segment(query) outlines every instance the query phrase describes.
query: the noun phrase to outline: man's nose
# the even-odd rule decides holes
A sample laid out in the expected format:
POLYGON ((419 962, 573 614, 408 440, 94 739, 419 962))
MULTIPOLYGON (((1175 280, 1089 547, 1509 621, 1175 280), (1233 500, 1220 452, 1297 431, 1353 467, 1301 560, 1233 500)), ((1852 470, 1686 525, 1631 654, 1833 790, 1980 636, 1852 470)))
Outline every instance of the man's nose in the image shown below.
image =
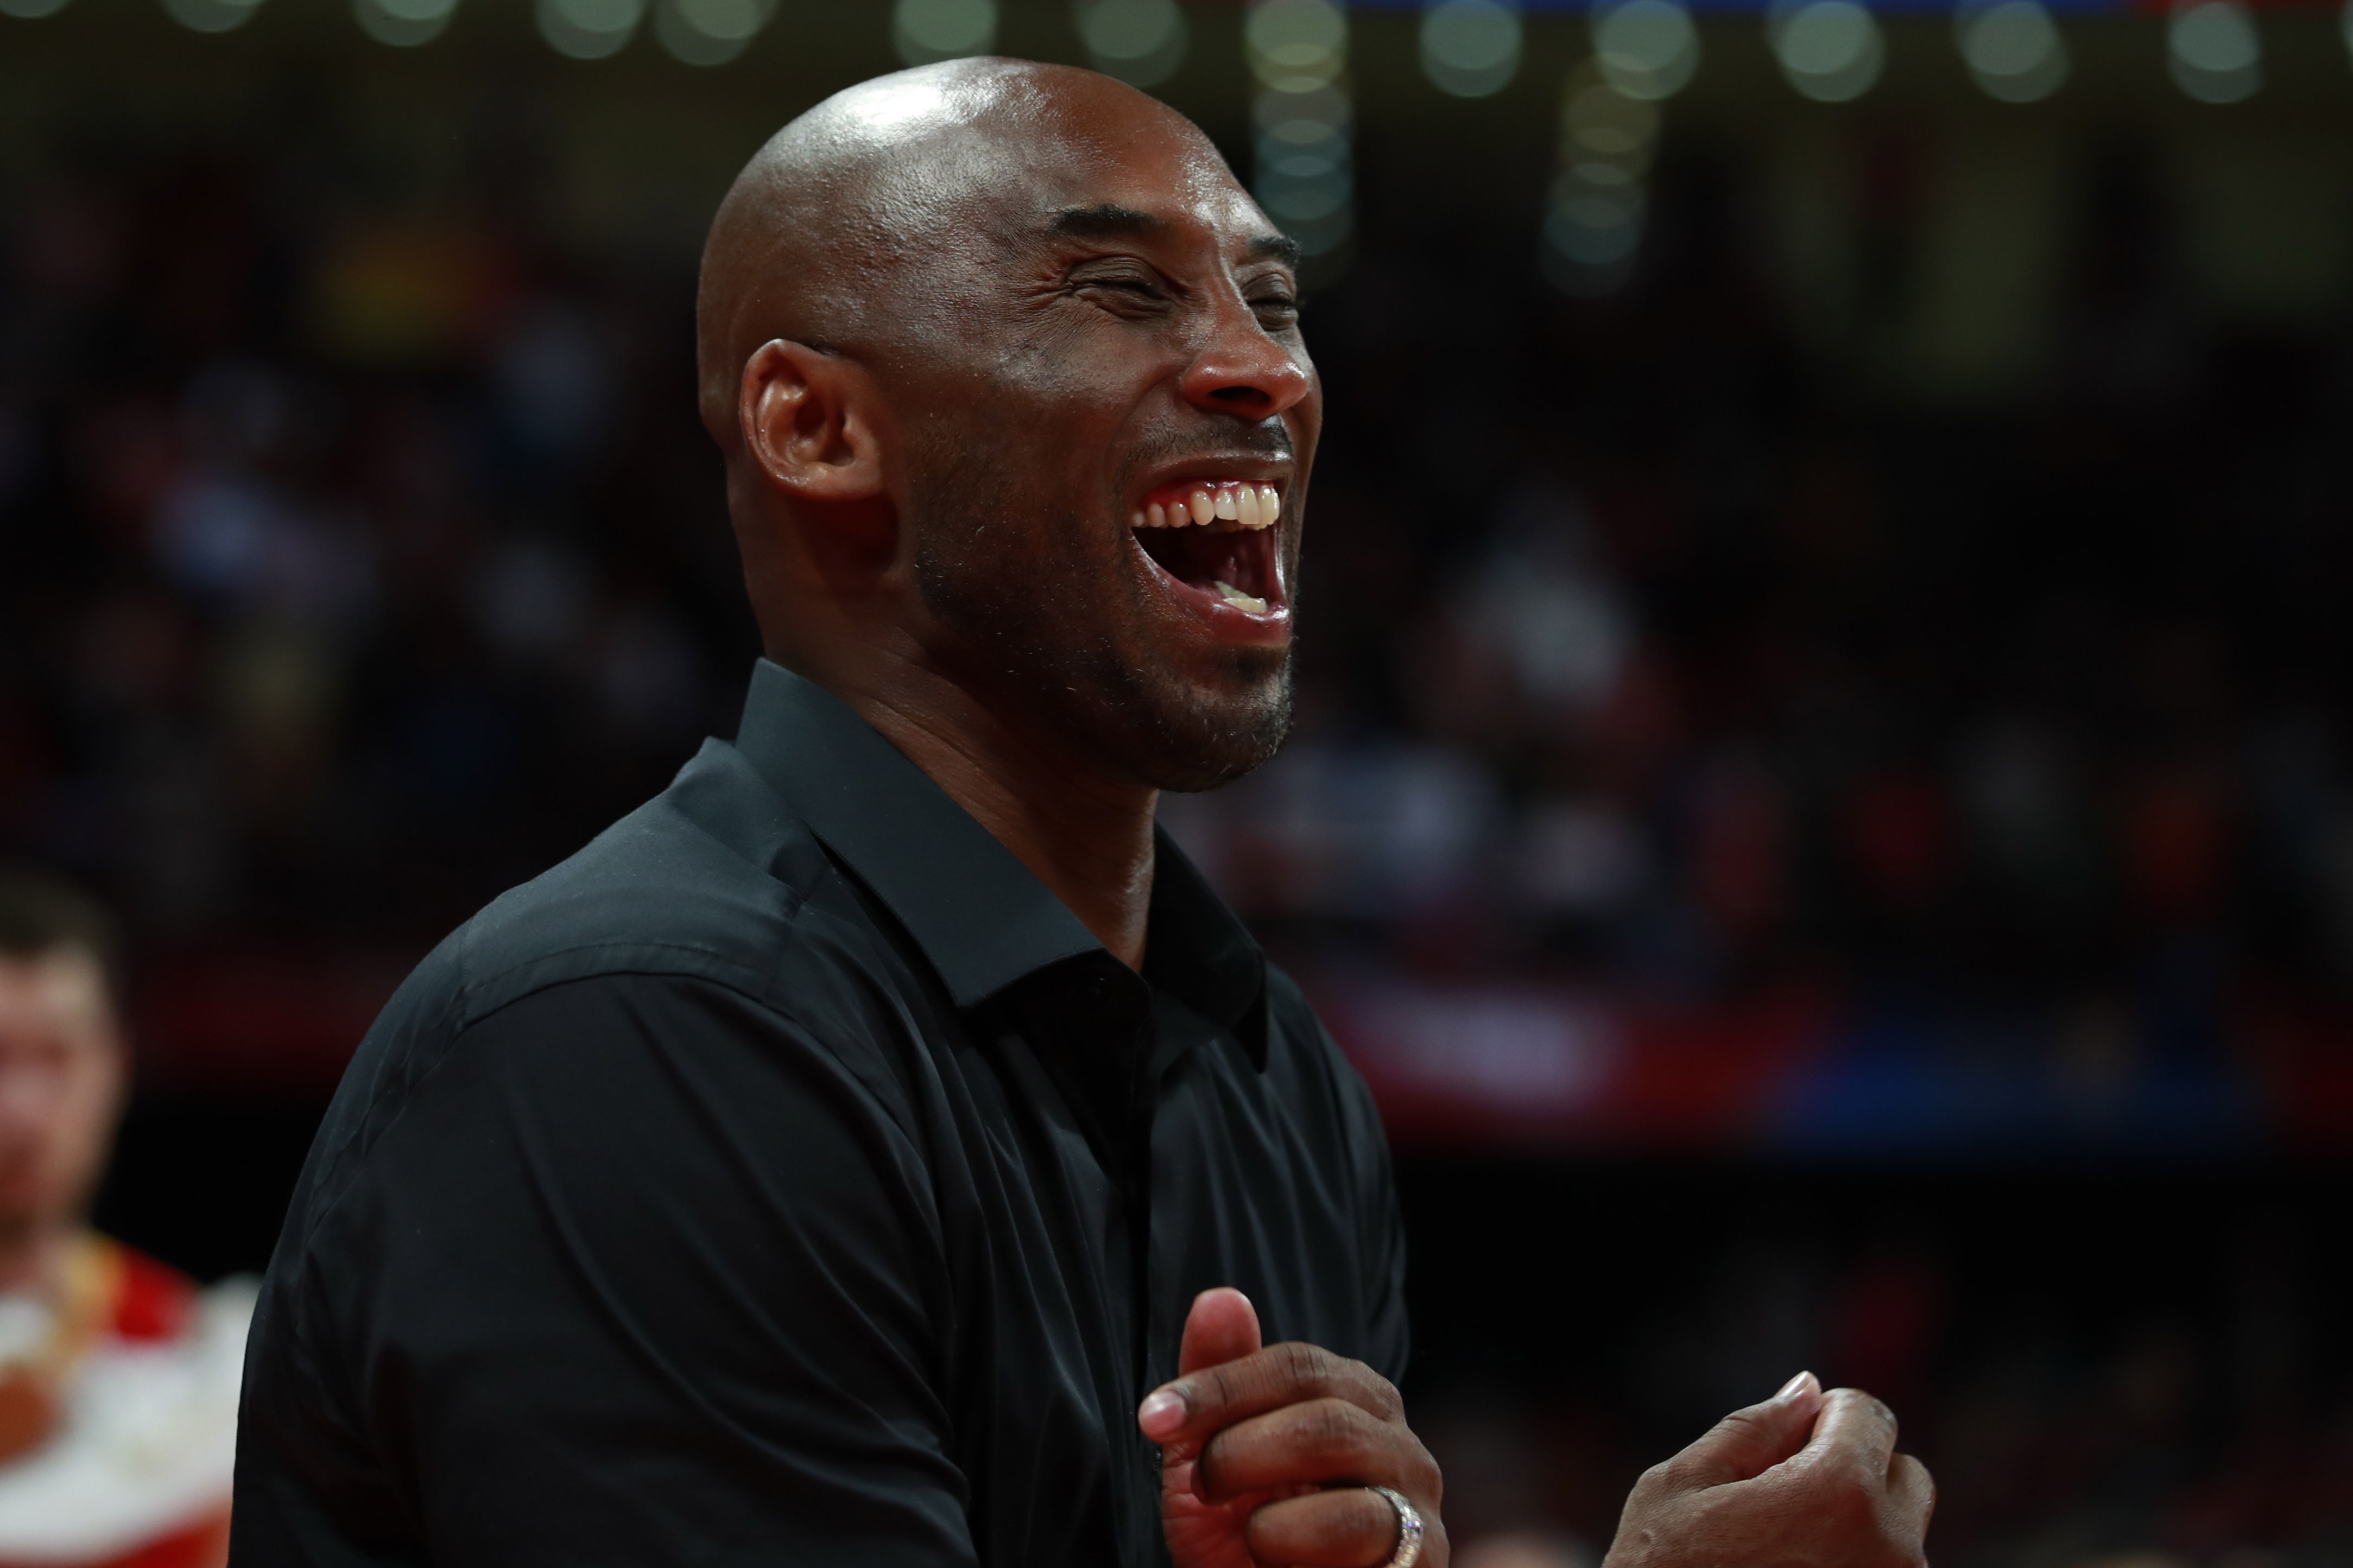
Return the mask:
POLYGON ((1221 321, 1214 338, 1193 361, 1181 378, 1180 390, 1187 400, 1203 410, 1257 422, 1280 415, 1306 398, 1313 386, 1313 375, 1296 354, 1263 331, 1246 310, 1239 321, 1221 321))

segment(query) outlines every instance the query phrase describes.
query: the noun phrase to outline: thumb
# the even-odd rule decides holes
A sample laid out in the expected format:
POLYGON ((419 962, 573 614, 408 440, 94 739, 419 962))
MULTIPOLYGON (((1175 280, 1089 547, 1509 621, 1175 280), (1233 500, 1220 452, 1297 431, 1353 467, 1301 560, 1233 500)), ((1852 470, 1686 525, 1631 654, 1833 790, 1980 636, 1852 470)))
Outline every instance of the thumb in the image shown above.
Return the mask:
POLYGON ((1824 1400, 1820 1382, 1809 1371, 1793 1377, 1771 1400, 1733 1412, 1667 1465, 1676 1490, 1696 1489, 1750 1479, 1797 1454, 1806 1445, 1824 1400))
MULTIPOLYGON (((1254 1354, 1261 1348, 1261 1331, 1253 1306, 1241 1291, 1229 1288, 1213 1288, 1197 1296, 1188 1312, 1179 1348, 1179 1376, 1254 1354)), ((1166 1435, 1182 1424, 1183 1400, 1166 1385, 1148 1395, 1138 1408, 1138 1423, 1149 1436, 1166 1435)), ((1163 1446, 1163 1463, 1188 1479, 1191 1463, 1203 1438, 1187 1443, 1163 1446)))
POLYGON ((1261 1331, 1253 1305, 1240 1290, 1222 1286, 1201 1292, 1193 1302, 1184 1328, 1179 1352, 1180 1376, 1252 1354, 1261 1348, 1261 1331))

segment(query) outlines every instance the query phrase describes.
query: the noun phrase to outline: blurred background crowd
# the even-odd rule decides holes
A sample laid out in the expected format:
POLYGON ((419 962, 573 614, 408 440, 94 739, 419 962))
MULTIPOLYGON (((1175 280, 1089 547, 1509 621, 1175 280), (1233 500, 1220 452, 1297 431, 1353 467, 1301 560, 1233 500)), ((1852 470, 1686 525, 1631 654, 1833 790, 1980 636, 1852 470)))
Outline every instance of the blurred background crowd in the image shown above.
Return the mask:
POLYGON ((659 787, 705 733, 728 733, 756 646, 691 385, 693 272, 702 222, 760 136, 831 89, 914 58, 973 47, 1127 67, 1204 125, 1314 251, 1307 329, 1330 398, 1304 567, 1297 733, 1281 759, 1231 789, 1166 803, 1168 824, 1311 991, 1384 1101, 1415 1233, 1419 1405, 1450 1470, 1450 1520, 1493 1564, 1589 1563, 1634 1472, 1803 1366, 1882 1392, 1944 1484, 1938 1561, 2034 1567, 2353 1563, 2353 65, 2335 12, 2211 2, 2258 50, 2243 92, 2200 78, 2188 12, 2064 12, 2049 86, 1999 93, 1947 10, 1863 17, 1867 80, 1817 68, 1790 7, 1651 18, 1615 56, 1594 16, 1487 4, 1458 48, 1413 5, 1260 22, 1245 6, 955 2, 752 7, 488 0, 0 0, 0 851, 102 893, 129 931, 140 1081, 100 1223, 206 1279, 260 1267, 324 1094, 390 985, 444 931, 659 787))

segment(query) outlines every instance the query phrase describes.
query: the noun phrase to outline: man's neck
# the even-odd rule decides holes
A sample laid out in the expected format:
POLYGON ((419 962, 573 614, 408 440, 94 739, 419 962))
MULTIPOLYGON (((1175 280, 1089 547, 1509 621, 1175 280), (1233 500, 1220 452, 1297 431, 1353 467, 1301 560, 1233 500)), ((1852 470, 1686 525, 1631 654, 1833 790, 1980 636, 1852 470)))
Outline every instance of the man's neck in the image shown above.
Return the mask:
POLYGON ((918 670, 891 683, 826 683, 1020 859, 1122 963, 1141 969, 1154 872, 1154 818, 1157 791, 1106 780, 1054 741, 1014 721, 936 671, 918 670))

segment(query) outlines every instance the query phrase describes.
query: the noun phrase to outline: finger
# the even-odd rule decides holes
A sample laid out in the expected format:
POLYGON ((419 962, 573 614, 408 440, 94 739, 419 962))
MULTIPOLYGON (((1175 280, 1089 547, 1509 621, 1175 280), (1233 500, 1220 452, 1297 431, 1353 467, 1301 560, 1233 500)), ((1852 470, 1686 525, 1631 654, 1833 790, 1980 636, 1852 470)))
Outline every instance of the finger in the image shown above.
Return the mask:
POLYGON ((1186 1321, 1179 1352, 1179 1373, 1187 1373, 1249 1355, 1261 1349, 1261 1327, 1253 1305, 1240 1290, 1223 1287, 1202 1291, 1194 1300, 1186 1321))
POLYGON ((1819 1382, 1809 1371, 1793 1377, 1769 1400, 1733 1412, 1663 1466, 1664 1479, 1674 1490, 1694 1489, 1750 1479, 1802 1450, 1814 1429, 1824 1400, 1819 1382))
POLYGON ((1297 1565, 1306 1568, 1371 1568, 1389 1562, 1400 1540, 1400 1526, 1396 1510, 1388 1500, 1364 1487, 1347 1487, 1266 1504, 1252 1512, 1246 1525, 1245 1542, 1256 1562, 1297 1565))
POLYGON ((1887 1493, 1894 1518, 1901 1521, 1905 1542, 1922 1547, 1935 1508, 1937 1489, 1926 1465, 1913 1456, 1898 1453, 1892 1458, 1888 1472, 1887 1493))
POLYGON ((1385 1422, 1346 1399, 1326 1398, 1293 1405, 1230 1425, 1211 1436, 1202 1449, 1195 1477, 1196 1493, 1209 1501, 1226 1501, 1242 1494, 1280 1487, 1339 1481, 1388 1486, 1413 1496, 1435 1491, 1436 1464, 1404 1424, 1385 1422))
MULTIPOLYGON (((1200 1292, 1190 1307, 1179 1347, 1179 1373, 1191 1373, 1255 1353, 1261 1349, 1261 1329, 1253 1306, 1240 1290, 1220 1287, 1200 1292)), ((1172 1384, 1149 1394, 1137 1408, 1138 1426, 1146 1436, 1170 1449, 1164 1461, 1186 1458, 1183 1449, 1212 1428, 1187 1431, 1187 1402, 1172 1384)))
POLYGON ((1138 1413, 1144 1434, 1163 1446, 1203 1437, 1234 1423, 1286 1405, 1323 1398, 1343 1398, 1385 1421, 1401 1416, 1402 1404, 1394 1386, 1365 1364, 1303 1342, 1287 1342, 1223 1363, 1194 1370, 1148 1395, 1138 1413))
POLYGON ((1841 1388, 1828 1392, 1801 1458, 1807 1465, 1849 1468, 1876 1489, 1886 1485, 1898 1433, 1898 1423, 1891 1409, 1876 1398, 1858 1389, 1841 1388))

